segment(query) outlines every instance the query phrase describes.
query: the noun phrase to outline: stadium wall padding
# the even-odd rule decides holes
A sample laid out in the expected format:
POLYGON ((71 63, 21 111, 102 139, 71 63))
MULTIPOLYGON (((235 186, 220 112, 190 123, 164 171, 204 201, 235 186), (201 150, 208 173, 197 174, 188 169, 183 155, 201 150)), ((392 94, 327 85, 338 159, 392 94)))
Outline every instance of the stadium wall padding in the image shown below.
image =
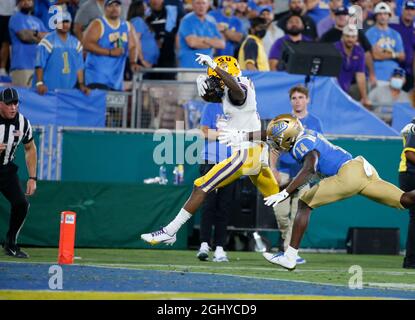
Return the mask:
MULTIPOLYGON (((165 224, 178 212, 190 193, 192 181, 198 176, 198 164, 185 165, 185 185, 181 186, 142 185, 142 179, 157 176, 159 168, 152 160, 152 152, 159 141, 153 141, 152 134, 128 134, 114 133, 64 132, 63 176, 64 181, 60 183, 44 182, 39 183, 38 193, 32 200, 31 212, 22 234, 22 240, 33 245, 56 245, 59 226, 59 211, 80 209, 80 226, 77 245, 85 246, 140 247, 137 235, 141 232, 154 230, 165 224), (89 207, 90 200, 95 204, 89 207)), ((349 227, 395 227, 400 229, 400 247, 404 248, 407 234, 408 212, 382 206, 359 195, 346 200, 316 209, 312 214, 309 227, 302 242, 302 248, 344 249, 346 235, 349 227)), ((353 156, 362 155, 375 166, 382 178, 397 185, 398 181, 398 168, 402 146, 402 140, 394 140, 342 139, 338 138, 331 141, 351 152, 353 156)), ((0 236, 4 236, 7 212, 4 198, 0 198, 1 222, 0 236)), ((168 165, 170 184, 173 165, 168 165)), ((183 237, 187 228, 183 228, 179 237, 183 237)), ((201 217, 196 216, 194 223, 201 217)), ((184 241, 179 247, 185 247, 184 241)))
MULTIPOLYGON (((140 234, 153 231, 168 223, 177 213, 188 196, 190 191, 188 186, 167 186, 128 184, 57 182, 40 181, 35 195, 30 198, 30 211, 19 237, 19 243, 29 245, 38 246, 57 247, 59 243, 60 215, 61 211, 73 211, 77 212, 76 237, 75 247, 131 248, 150 248, 140 238, 140 234)), ((1 197, 0 206, 0 238, 4 239, 8 228, 9 214, 9 204, 1 197)), ((185 249, 187 245, 187 229, 183 228, 179 234, 174 249, 185 249)), ((160 246, 159 248, 166 248, 166 246, 160 246)))

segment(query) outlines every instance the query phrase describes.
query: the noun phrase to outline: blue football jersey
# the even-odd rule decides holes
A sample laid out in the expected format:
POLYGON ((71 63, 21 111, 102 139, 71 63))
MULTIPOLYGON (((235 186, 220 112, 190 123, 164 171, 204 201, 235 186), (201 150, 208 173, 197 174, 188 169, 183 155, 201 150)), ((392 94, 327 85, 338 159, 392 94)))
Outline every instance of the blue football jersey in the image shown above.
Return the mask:
POLYGON ((315 150, 319 152, 319 160, 318 162, 317 171, 324 176, 332 176, 338 173, 341 166, 347 161, 352 159, 352 155, 340 147, 336 146, 330 142, 321 134, 312 130, 305 130, 303 134, 299 137, 290 152, 298 162, 303 162, 304 158, 310 151, 315 150))
MULTIPOLYGON (((46 34, 37 47, 37 52, 36 56, 35 67, 39 67, 43 69, 43 79, 49 90, 62 89, 73 89, 77 82, 77 73, 84 68, 82 46, 77 38, 69 34, 67 40, 62 40, 56 31, 46 34)), ((33 87, 37 81, 36 76, 33 83, 33 87)))
POLYGON ((87 54, 85 64, 85 81, 87 85, 94 83, 103 84, 114 90, 123 91, 123 79, 125 66, 128 53, 128 37, 130 30, 130 24, 122 19, 118 27, 112 27, 105 17, 97 18, 100 21, 102 28, 102 34, 98 42, 98 45, 103 48, 110 49, 120 47, 124 48, 124 54, 118 57, 99 55, 89 52, 87 54))

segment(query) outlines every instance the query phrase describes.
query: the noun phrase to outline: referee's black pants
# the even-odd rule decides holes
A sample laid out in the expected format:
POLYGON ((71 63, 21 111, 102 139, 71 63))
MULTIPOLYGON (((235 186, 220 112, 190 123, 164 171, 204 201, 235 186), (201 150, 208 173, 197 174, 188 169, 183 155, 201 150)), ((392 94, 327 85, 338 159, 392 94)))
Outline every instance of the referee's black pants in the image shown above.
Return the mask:
MULTIPOLYGON (((404 265, 408 265, 415 266, 415 207, 409 208, 409 219, 408 232, 406 246, 406 255, 404 259, 404 265)), ((399 174, 399 181, 401 189, 406 192, 411 191, 415 189, 415 173, 403 172, 399 174)))
MULTIPOLYGON (((214 238, 213 249, 218 246, 225 247, 227 236, 227 227, 232 209, 231 204, 231 200, 233 197, 235 190, 235 183, 232 183, 224 187, 217 189, 208 193, 204 202, 201 208, 200 237, 200 242, 207 242, 211 247, 212 227, 214 226, 214 238)), ((200 164, 200 172, 201 176, 205 175, 215 164, 200 164)))
POLYGON ((9 229, 6 236, 6 245, 15 245, 17 238, 19 232, 24 222, 28 212, 29 204, 23 191, 21 187, 19 179, 17 173, 18 167, 14 164, 8 164, 8 165, 0 167, 0 191, 9 202, 11 206, 11 212, 9 225, 9 229))

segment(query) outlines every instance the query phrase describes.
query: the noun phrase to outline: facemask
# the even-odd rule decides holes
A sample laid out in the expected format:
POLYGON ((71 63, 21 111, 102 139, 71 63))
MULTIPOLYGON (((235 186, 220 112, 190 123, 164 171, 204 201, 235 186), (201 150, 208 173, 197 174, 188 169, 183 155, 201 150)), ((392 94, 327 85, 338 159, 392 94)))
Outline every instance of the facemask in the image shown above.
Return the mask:
POLYGON ((263 30, 256 31, 255 34, 257 37, 262 39, 266 34, 266 30, 263 29, 263 30))
POLYGON ((390 82, 390 86, 395 89, 399 90, 402 89, 404 81, 404 79, 400 78, 391 78, 390 82))
POLYGON ((295 36, 298 35, 303 32, 304 29, 294 28, 295 29, 287 30, 286 33, 289 33, 287 34, 291 35, 295 36))
POLYGON ((302 11, 302 9, 300 8, 294 8, 296 9, 292 9, 291 12, 296 15, 301 15, 302 11))
POLYGON ((33 8, 21 8, 20 11, 21 12, 24 14, 26 14, 26 15, 31 13, 33 10, 33 8))

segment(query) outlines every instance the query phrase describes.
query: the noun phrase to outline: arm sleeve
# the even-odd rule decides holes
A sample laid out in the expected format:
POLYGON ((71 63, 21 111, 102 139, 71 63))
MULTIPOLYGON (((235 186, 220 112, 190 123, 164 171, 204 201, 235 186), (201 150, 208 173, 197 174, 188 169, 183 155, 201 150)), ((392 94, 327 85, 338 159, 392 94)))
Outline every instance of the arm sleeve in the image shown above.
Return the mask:
POLYGON ((25 133, 24 131, 24 136, 21 143, 26 144, 30 143, 33 139, 33 133, 31 125, 28 119, 27 122, 27 128, 25 133))
POLYGON ((81 43, 82 42, 77 41, 76 56, 76 70, 78 71, 84 69, 83 51, 83 47, 81 43))
POLYGON ((395 52, 400 53, 404 52, 404 49, 402 39, 399 33, 397 31, 396 34, 396 41, 395 52))
POLYGON ((245 63, 249 61, 252 61, 256 66, 257 64, 256 63, 258 56, 258 47, 256 43, 253 39, 248 39, 244 47, 244 49, 245 63))
POLYGON ((36 51, 35 68, 40 68, 44 69, 50 55, 51 54, 47 51, 49 50, 47 46, 46 39, 42 39, 42 40, 37 46, 36 51))

